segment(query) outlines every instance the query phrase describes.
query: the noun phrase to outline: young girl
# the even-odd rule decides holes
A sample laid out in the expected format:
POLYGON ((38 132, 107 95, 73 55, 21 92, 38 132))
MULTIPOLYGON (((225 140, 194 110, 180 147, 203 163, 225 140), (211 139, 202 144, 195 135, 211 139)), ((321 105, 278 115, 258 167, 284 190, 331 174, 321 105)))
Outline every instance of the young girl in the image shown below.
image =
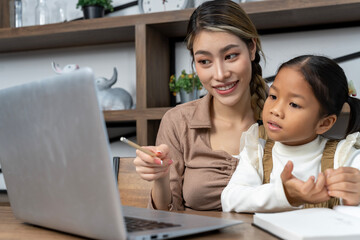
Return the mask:
POLYGON ((268 137, 274 141, 268 140, 264 152, 262 143, 255 138, 253 134, 243 135, 241 142, 248 151, 241 151, 239 164, 228 185, 224 190, 221 197, 223 211, 250 212, 273 212, 308 207, 330 207, 338 204, 358 206, 360 202, 360 131, 360 100, 349 96, 347 80, 342 68, 333 61, 325 57, 319 56, 307 55, 295 58, 281 65, 274 82, 270 88, 268 97, 265 103, 263 113, 263 121, 268 137), (339 142, 327 139, 321 136, 334 125, 344 103, 348 103, 351 110, 346 139, 339 142), (258 149, 258 154, 254 154, 254 149, 258 149))

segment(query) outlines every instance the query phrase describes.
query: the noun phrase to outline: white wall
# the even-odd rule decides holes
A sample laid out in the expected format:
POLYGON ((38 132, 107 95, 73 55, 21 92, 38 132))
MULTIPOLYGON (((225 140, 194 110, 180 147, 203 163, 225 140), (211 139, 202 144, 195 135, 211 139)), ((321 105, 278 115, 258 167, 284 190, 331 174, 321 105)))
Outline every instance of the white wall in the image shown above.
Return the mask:
MULTIPOLYGON (((266 64, 263 63, 264 77, 272 76, 280 64, 298 55, 307 54, 315 54, 324 55, 332 58, 336 58, 356 52, 360 52, 360 27, 352 27, 350 28, 346 28, 326 30, 311 31, 303 32, 268 35, 262 36, 263 50, 266 56, 266 64)), ((360 58, 339 64, 344 70, 348 79, 353 81, 358 92, 358 96, 359 98, 360 84, 360 58)))
POLYGON ((136 68, 134 43, 123 43, 119 44, 114 44, 98 46, 70 48, 32 51, 25 52, 0 54, 0 89, 44 78, 50 76, 56 75, 52 68, 51 63, 54 61, 62 67, 68 64, 77 64, 81 67, 90 67, 94 70, 95 76, 102 77, 111 78, 113 72, 113 68, 116 67, 118 71, 118 79, 114 87, 121 87, 128 91, 133 97, 135 104, 136 102, 136 68))

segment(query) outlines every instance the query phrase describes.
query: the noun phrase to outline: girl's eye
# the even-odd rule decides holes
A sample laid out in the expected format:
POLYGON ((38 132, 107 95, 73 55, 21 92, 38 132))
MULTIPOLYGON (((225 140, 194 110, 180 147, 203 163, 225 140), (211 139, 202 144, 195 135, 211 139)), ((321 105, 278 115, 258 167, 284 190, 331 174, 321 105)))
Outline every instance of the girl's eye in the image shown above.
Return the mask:
POLYGON ((274 95, 270 95, 267 97, 273 100, 276 100, 276 96, 274 95))
POLYGON ((233 54, 226 55, 225 60, 230 60, 238 56, 239 55, 235 53, 233 54))
POLYGON ((294 108, 300 108, 302 107, 297 104, 292 102, 289 104, 289 105, 294 108))

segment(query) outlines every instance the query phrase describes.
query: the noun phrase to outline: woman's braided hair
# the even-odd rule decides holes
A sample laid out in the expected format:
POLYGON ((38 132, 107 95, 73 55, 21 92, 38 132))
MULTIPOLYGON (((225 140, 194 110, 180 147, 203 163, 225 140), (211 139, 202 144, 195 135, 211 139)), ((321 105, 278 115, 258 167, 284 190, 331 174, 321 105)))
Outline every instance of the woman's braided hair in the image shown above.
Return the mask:
POLYGON ((256 52, 254 61, 252 63, 252 79, 250 83, 251 98, 251 102, 252 108, 254 111, 254 116, 256 120, 261 120, 262 118, 262 111, 265 101, 267 97, 267 86, 263 78, 262 77, 262 69, 259 62, 260 62, 260 56, 258 52, 256 52))

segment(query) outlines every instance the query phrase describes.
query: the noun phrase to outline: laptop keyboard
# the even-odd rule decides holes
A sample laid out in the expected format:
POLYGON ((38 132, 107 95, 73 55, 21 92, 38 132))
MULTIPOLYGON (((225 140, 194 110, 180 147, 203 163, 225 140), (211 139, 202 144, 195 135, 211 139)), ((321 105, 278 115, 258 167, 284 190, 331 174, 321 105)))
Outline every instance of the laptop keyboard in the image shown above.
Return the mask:
POLYGON ((150 220, 136 218, 130 217, 125 217, 125 221, 127 230, 129 232, 141 231, 158 229, 165 228, 173 227, 177 227, 181 226, 181 225, 169 223, 161 222, 150 220))

